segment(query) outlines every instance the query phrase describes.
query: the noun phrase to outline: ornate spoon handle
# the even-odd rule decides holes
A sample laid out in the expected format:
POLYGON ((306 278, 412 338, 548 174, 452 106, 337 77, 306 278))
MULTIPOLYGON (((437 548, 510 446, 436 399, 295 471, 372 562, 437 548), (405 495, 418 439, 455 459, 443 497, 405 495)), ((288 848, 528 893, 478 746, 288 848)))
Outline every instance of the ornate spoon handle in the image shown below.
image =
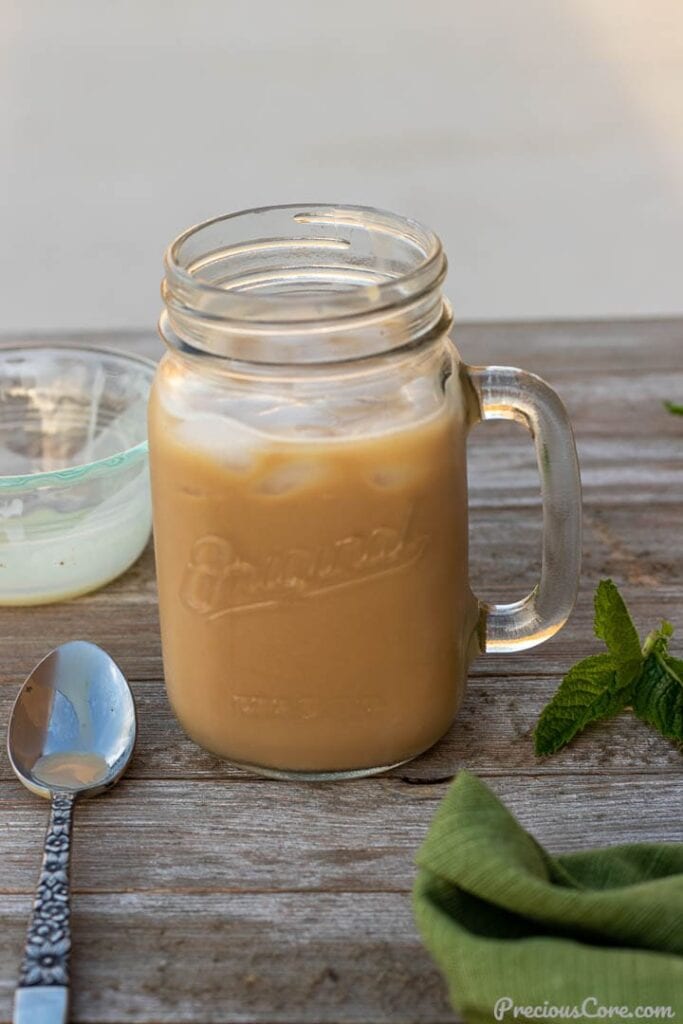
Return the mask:
POLYGON ((15 993, 14 1024, 67 1024, 69 995, 70 911, 69 869, 72 819, 75 798, 71 795, 53 793, 40 877, 29 924, 25 948, 20 970, 19 986, 15 993))

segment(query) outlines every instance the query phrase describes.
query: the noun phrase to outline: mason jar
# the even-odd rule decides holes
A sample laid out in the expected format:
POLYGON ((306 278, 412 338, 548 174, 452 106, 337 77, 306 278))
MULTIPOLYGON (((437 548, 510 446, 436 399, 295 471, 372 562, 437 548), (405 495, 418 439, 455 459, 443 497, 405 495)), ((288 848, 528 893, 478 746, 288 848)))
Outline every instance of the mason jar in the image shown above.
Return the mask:
POLYGON ((567 415, 554 391, 532 374, 508 367, 467 367, 449 337, 451 310, 442 293, 447 261, 437 235, 414 221, 369 208, 303 204, 253 210, 217 218, 184 232, 166 251, 160 331, 168 350, 159 365, 150 401, 149 434, 158 586, 165 679, 171 706, 188 735, 206 750, 267 775, 316 779, 366 775, 386 770, 427 750, 450 728, 463 697, 468 664, 484 650, 513 651, 542 643, 564 625, 575 599, 580 558, 580 489, 575 449, 567 415), (504 417, 526 423, 536 444, 545 511, 541 578, 532 593, 511 605, 478 602, 469 587, 466 452, 467 431, 479 420, 504 417))

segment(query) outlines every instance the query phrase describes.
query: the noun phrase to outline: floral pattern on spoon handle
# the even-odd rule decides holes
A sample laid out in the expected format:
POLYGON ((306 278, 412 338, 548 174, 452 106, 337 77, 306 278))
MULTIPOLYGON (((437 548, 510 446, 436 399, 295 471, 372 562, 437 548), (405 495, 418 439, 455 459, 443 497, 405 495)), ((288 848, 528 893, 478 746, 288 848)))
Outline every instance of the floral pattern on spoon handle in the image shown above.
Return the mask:
POLYGON ((75 796, 66 794, 54 794, 52 798, 50 819, 46 836, 41 872, 28 930, 19 983, 21 987, 42 986, 69 986, 69 955, 71 947, 69 869, 71 838, 71 826, 75 796))

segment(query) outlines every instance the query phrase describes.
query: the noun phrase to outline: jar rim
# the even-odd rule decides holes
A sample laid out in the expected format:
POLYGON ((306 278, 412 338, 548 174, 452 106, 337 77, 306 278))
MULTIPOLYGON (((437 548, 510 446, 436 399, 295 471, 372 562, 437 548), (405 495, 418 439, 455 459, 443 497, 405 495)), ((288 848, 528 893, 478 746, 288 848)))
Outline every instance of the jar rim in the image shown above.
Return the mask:
POLYGON ((164 253, 165 278, 161 292, 167 305, 175 304, 213 320, 266 326, 320 324, 376 314, 411 303, 440 285, 446 274, 446 259, 442 244, 436 233, 416 220, 370 206, 322 203, 291 203, 246 209, 218 216, 191 226, 173 240, 164 253), (197 273, 217 265, 225 254, 245 255, 265 247, 349 247, 350 241, 344 236, 358 227, 405 247, 406 255, 414 255, 414 263, 406 270, 338 290, 301 290, 268 292, 259 286, 243 288, 212 282, 197 273), (245 220, 267 219, 269 215, 290 217, 294 225, 316 225, 327 234, 291 238, 266 236, 216 250, 211 248, 210 238, 223 228, 229 229, 245 220))

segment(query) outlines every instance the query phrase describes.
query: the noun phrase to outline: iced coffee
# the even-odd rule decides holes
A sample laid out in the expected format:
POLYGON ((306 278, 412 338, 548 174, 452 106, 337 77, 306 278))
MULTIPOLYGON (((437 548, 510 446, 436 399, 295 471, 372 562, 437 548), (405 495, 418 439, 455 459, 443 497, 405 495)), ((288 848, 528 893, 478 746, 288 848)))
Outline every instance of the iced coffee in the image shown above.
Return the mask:
POLYGON ((363 432, 289 428, 286 437, 239 422, 226 408, 220 415, 197 408, 179 418, 167 400, 163 366, 149 408, 158 582, 166 682, 172 707, 189 736, 209 750, 236 762, 284 772, 342 772, 401 763, 432 745, 450 726, 463 694, 468 641, 477 615, 468 585, 464 413, 454 392, 428 413, 374 419, 363 432))

